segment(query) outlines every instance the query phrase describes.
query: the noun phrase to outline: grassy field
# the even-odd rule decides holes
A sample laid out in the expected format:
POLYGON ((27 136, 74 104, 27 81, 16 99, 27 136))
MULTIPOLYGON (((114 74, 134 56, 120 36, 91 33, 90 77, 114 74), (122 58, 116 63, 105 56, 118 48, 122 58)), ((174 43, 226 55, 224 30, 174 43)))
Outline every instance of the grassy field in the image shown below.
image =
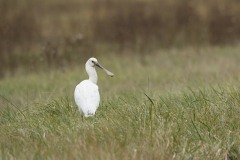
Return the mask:
POLYGON ((215 47, 209 48, 201 48, 169 49, 156 51, 147 55, 138 56, 134 54, 128 56, 112 54, 97 57, 99 62, 115 74, 113 78, 107 77, 104 72, 98 70, 101 99, 101 105, 98 110, 96 117, 82 119, 73 100, 73 89, 79 82, 87 77, 83 64, 57 70, 39 71, 35 73, 26 73, 19 71, 14 75, 0 80, 0 159, 105 159, 165 159, 217 159, 240 159, 240 123, 239 119, 240 111, 240 68, 239 64, 240 58, 240 47, 215 47))

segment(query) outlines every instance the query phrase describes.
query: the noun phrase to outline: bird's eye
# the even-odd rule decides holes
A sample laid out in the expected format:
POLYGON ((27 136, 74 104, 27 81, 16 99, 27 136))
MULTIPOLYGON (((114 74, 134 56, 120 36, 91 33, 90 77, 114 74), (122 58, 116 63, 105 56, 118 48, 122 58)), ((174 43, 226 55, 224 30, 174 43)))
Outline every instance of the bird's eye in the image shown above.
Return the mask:
POLYGON ((93 59, 92 62, 93 63, 94 63, 93 59))

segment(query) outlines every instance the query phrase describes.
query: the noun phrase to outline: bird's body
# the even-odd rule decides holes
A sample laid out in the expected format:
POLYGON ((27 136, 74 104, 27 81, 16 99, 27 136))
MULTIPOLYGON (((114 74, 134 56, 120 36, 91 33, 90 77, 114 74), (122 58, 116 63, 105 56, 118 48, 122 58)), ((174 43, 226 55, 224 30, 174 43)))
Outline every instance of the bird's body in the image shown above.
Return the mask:
POLYGON ((98 63, 96 58, 91 58, 86 62, 85 67, 87 72, 89 76, 89 78, 88 80, 84 80, 77 85, 74 92, 74 98, 76 103, 78 107, 80 112, 84 114, 85 117, 87 117, 95 115, 96 111, 99 106, 100 100, 100 96, 97 83, 97 74, 95 68, 95 66, 97 66, 103 69, 107 72, 108 75, 113 76, 113 74, 104 68, 98 63))
POLYGON ((98 86, 91 81, 89 80, 84 80, 76 86, 74 94, 76 104, 78 105, 79 111, 83 113, 86 117, 93 115, 95 115, 95 113, 97 109, 99 106, 100 100, 100 96, 98 88, 98 86))

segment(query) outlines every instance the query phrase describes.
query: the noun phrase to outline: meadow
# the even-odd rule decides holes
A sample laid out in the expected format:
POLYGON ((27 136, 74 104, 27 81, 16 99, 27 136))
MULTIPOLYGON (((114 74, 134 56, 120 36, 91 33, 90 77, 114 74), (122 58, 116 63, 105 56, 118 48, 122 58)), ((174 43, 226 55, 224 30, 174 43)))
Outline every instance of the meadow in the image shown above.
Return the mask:
POLYGON ((28 0, 14 1, 0 0, 0 12, 1 16, 0 27, 0 159, 91 159, 113 160, 131 159, 135 160, 156 159, 166 160, 171 159, 208 159, 212 160, 227 159, 231 160, 240 159, 240 123, 239 119, 240 109, 240 49, 239 45, 240 33, 240 0, 218 0, 200 1, 184 0, 180 1, 172 0, 80 0, 28 0), (78 111, 73 99, 73 92, 76 85, 82 80, 87 78, 84 67, 86 60, 92 56, 96 57, 101 64, 115 74, 114 78, 109 77, 102 71, 98 69, 101 100, 100 106, 95 117, 83 118, 78 111))
POLYGON ((179 49, 162 49, 140 56, 135 54, 121 55, 112 53, 96 57, 99 62, 115 74, 113 78, 108 77, 103 71, 98 70, 101 99, 101 103, 96 116, 91 118, 82 118, 73 100, 73 89, 82 80, 87 78, 84 68, 84 63, 53 70, 41 70, 34 72, 25 72, 19 69, 14 75, 5 77, 0 80, 0 145, 0 159, 110 159, 200 159, 240 159, 240 123, 239 119, 240 109, 240 76, 239 71, 240 47, 226 46, 224 47, 205 47, 197 48, 191 47, 179 49))

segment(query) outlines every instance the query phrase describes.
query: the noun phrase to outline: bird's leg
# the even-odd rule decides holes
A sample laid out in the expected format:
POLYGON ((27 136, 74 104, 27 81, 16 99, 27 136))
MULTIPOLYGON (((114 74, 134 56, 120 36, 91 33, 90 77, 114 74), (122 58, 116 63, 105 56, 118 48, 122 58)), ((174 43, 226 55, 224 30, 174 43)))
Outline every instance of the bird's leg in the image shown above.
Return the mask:
POLYGON ((82 116, 82 121, 84 121, 84 115, 82 113, 81 118, 82 116))
POLYGON ((97 114, 95 113, 94 117, 97 118, 97 114))

